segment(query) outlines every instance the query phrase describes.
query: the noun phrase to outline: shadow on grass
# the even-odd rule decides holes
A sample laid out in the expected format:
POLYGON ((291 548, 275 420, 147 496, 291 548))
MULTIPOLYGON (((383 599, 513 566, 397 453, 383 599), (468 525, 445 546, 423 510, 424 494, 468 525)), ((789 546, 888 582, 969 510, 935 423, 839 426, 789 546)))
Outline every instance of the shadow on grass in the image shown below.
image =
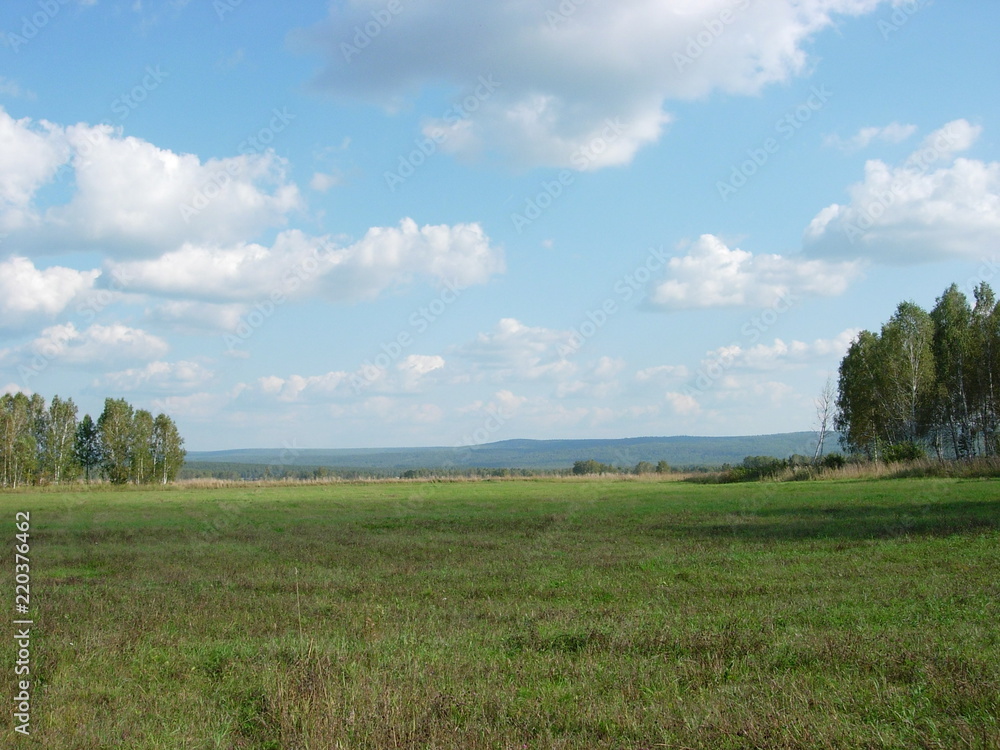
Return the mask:
POLYGON ((647 531, 674 537, 710 538, 727 537, 749 540, 798 540, 806 538, 863 540, 912 536, 919 537, 937 537, 958 534, 976 534, 1000 529, 1000 498, 986 501, 898 502, 882 505, 816 505, 721 512, 704 515, 702 523, 673 523, 667 520, 645 527, 647 531))

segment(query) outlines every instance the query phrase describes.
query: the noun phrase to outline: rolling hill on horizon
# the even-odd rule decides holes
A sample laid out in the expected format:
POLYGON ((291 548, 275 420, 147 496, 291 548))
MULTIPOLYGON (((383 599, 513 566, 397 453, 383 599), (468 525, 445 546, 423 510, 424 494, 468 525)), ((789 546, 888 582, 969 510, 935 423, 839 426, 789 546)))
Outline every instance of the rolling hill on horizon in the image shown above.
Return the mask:
MULTIPOLYGON (((474 446, 440 447, 334 449, 305 449, 291 448, 190 451, 186 463, 193 468, 210 464, 245 464, 291 470, 309 467, 324 467, 332 469, 365 469, 382 472, 427 468, 481 468, 558 469, 570 468, 575 461, 591 459, 612 465, 630 467, 641 461, 656 462, 664 459, 674 468, 712 467, 741 462, 747 455, 767 455, 784 458, 794 454, 812 455, 815 449, 816 432, 795 432, 764 435, 715 437, 687 436, 552 440, 512 439, 474 446)), ((827 436, 826 452, 838 449, 837 434, 827 436)))

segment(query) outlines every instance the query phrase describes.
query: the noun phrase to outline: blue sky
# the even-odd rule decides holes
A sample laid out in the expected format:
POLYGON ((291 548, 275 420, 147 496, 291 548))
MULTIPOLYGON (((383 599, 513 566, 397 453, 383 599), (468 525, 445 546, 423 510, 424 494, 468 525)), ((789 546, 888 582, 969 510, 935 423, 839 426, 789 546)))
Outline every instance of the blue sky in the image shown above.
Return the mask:
POLYGON ((858 329, 879 327, 905 298, 929 308, 948 283, 1000 282, 1000 121, 996 3, 853 0, 496 0, 361 0, 280 5, 252 0, 10 0, 0 16, 0 389, 70 397, 95 416, 108 395, 175 416, 190 449, 455 445, 506 439, 750 434, 813 429, 816 399, 858 329))

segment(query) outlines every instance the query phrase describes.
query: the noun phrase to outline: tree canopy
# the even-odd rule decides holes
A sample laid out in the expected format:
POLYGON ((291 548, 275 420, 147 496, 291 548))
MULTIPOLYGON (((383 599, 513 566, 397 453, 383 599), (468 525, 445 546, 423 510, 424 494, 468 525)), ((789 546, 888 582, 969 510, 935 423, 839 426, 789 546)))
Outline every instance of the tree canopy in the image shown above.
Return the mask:
POLYGON ((38 394, 13 393, 0 396, 0 487, 16 487, 26 484, 60 484, 83 477, 87 480, 100 477, 117 484, 167 483, 175 479, 185 460, 184 441, 172 419, 163 413, 155 417, 148 411, 135 409, 123 399, 106 399, 103 411, 96 421, 89 415, 77 420, 78 409, 72 400, 54 396, 49 404, 38 394))
POLYGON ((1000 406, 996 385, 1000 376, 1000 308, 991 287, 984 282, 974 289, 974 305, 954 283, 945 290, 929 313, 912 302, 902 302, 880 332, 862 331, 852 344, 841 363, 835 423, 846 448, 875 460, 913 458, 928 453, 957 459, 996 455, 1000 447, 998 429, 1000 406))

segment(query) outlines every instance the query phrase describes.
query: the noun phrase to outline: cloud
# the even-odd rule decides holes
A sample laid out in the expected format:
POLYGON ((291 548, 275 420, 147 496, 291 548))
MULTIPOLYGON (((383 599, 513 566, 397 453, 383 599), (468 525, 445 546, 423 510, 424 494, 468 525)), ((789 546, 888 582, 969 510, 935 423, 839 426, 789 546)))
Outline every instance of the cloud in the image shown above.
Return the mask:
POLYGON ((394 378, 383 378, 382 388, 406 392, 416 392, 422 390, 435 380, 431 374, 443 369, 446 365, 446 361, 442 356, 413 354, 405 357, 396 365, 396 374, 394 378))
POLYGON ((499 321, 491 333, 478 333, 475 340, 459 347, 454 351, 461 357, 471 361, 474 371, 486 374, 493 379, 500 381, 511 379, 532 380, 543 378, 567 378, 577 371, 576 366, 565 359, 565 355, 576 350, 576 336, 574 332, 527 326, 513 318, 504 318, 499 321))
MULTIPOLYGON (((8 243, 26 253, 52 253, 76 250, 100 250, 110 276, 128 279, 128 291, 175 298, 153 314, 180 324, 191 323, 192 314, 210 310, 197 304, 253 303, 276 294, 291 298, 315 294, 338 302, 371 299, 388 290, 422 277, 440 285, 464 286, 482 283, 504 270, 503 255, 478 224, 423 225, 406 218, 396 227, 373 227, 358 241, 343 247, 328 237, 310 237, 295 229, 280 232, 270 247, 249 241, 265 229, 285 224, 289 213, 302 205, 297 187, 286 178, 287 163, 269 150, 259 154, 248 147, 239 156, 201 161, 197 156, 169 151, 105 125, 60 127, 44 121, 15 120, 0 108, 0 231, 9 231, 8 243), (70 188, 70 199, 56 205, 42 205, 41 189, 55 184, 57 176, 70 188)), ((5 274, 0 285, 21 284, 0 305, 13 312, 38 310, 53 314, 69 303, 74 288, 92 284, 97 273, 53 269, 36 273, 28 260, 18 257, 5 263, 16 273, 5 274), (43 287, 49 291, 30 302, 23 290, 43 287), (20 283, 34 272, 33 286, 20 283)), ((224 325, 239 311, 233 307, 215 309, 208 318, 224 325)), ((328 188, 337 175, 318 175, 313 187, 328 188)), ((277 112, 273 121, 279 125, 291 116, 277 112)))
POLYGON ((293 402, 302 400, 306 397, 313 399, 320 398, 343 397, 353 393, 350 384, 350 374, 344 371, 332 371, 321 375, 311 376, 291 375, 286 378, 271 376, 260 378, 257 382, 257 389, 262 393, 283 402, 293 402))
POLYGON ((910 124, 903 125, 897 122, 893 122, 886 126, 880 127, 865 127, 859 130, 854 136, 845 140, 836 135, 828 136, 825 140, 826 145, 833 146, 847 153, 851 153, 865 148, 874 141, 896 144, 906 140, 916 132, 918 126, 910 124))
POLYGON ((635 375, 636 380, 640 382, 653 382, 674 381, 688 377, 689 373, 688 368, 682 365, 662 365, 643 369, 636 372, 635 375))
POLYGON ((897 167, 876 159, 866 162, 863 180, 849 187, 849 203, 829 205, 817 214, 806 229, 804 241, 806 252, 814 256, 861 258, 892 264, 903 264, 952 259, 979 259, 1000 239, 1000 162, 986 162, 957 156, 973 145, 981 132, 980 128, 960 119, 949 123, 928 136, 917 150, 897 167))
POLYGON ((310 181, 310 188, 319 192, 325 192, 332 188, 343 184, 343 176, 337 172, 329 173, 315 172, 310 181))
POLYGON ((251 308, 244 304, 235 303, 229 304, 219 304, 186 300, 168 300, 146 312, 150 320, 166 325, 174 329, 186 332, 207 332, 232 331, 236 329, 241 319, 251 308))
POLYGON ((219 413, 239 395, 241 389, 237 387, 230 391, 221 393, 213 392, 199 392, 187 395, 173 395, 156 398, 151 401, 152 411, 168 413, 173 417, 184 417, 190 419, 215 419, 219 413))
POLYGON ((726 372, 737 369, 754 370, 770 370, 791 364, 801 364, 839 358, 843 356, 858 333, 858 329, 851 328, 843 331, 831 339, 815 339, 812 343, 795 340, 787 342, 776 337, 770 345, 762 343, 746 348, 736 344, 717 348, 707 353, 701 364, 700 371, 708 372, 717 371, 719 366, 726 372))
POLYGON ((403 358, 392 368, 381 368, 367 363, 354 372, 332 371, 318 375, 306 376, 294 374, 284 377, 274 375, 258 378, 255 387, 256 392, 266 397, 287 403, 350 399, 363 391, 384 394, 412 393, 421 389, 424 380, 432 373, 445 367, 445 358, 435 355, 412 354, 403 358))
POLYGON ((423 277, 439 284, 465 286, 483 283, 504 269, 502 252, 493 246, 479 224, 437 225, 418 226, 412 219, 403 219, 398 227, 372 227, 360 241, 341 248, 328 237, 314 238, 294 229, 280 233, 271 248, 249 242, 223 246, 187 244, 156 259, 109 264, 113 271, 129 279, 130 289, 171 297, 181 297, 213 302, 252 302, 264 299, 280 300, 318 294, 338 303, 372 299, 387 290, 423 277))
POLYGON ((701 407, 696 398, 691 394, 686 394, 678 392, 669 392, 664 395, 667 401, 675 413, 680 415, 687 416, 694 415, 700 413, 701 407))
POLYGON ((108 326, 95 324, 81 331, 72 322, 44 329, 38 337, 24 346, 20 353, 30 356, 40 357, 48 361, 55 361, 65 364, 82 365, 105 364, 124 361, 142 361, 155 359, 164 355, 169 348, 165 341, 147 332, 117 323, 108 326))
POLYGON ((591 371, 594 377, 602 379, 606 379, 614 377, 627 367, 624 359, 603 356, 594 364, 591 371))
POLYGON ((203 161, 193 154, 178 154, 135 137, 125 137, 109 125, 76 124, 65 128, 44 121, 14 120, 0 109, 0 140, 10 146, 0 150, 0 227, 12 232, 10 241, 25 248, 48 252, 92 248, 117 256, 154 255, 188 242, 226 243, 253 236, 263 230, 284 224, 289 213, 302 206, 298 188, 287 180, 287 163, 272 151, 257 152, 247 146, 239 156, 203 161), (67 203, 39 206, 35 200, 41 187, 53 183, 60 166, 68 171, 60 179, 75 189, 67 203))
POLYGON ((0 75, 0 95, 9 96, 13 98, 24 98, 33 100, 37 98, 33 91, 22 89, 17 82, 0 75))
POLYGON ((571 397, 584 397, 595 400, 605 400, 616 394, 619 390, 619 382, 616 377, 626 368, 626 363, 623 359, 606 356, 602 356, 595 362, 589 364, 580 374, 580 378, 575 380, 562 380, 556 385, 555 394, 558 398, 571 397))
POLYGON ((414 354, 406 357, 397 365, 397 369, 409 378, 419 378, 429 373, 442 368, 446 365, 443 357, 436 355, 420 355, 414 354))
POLYGON ((56 266, 40 270, 27 258, 15 256, 0 262, 0 329, 17 329, 33 318, 44 316, 51 318, 59 314, 83 293, 93 288, 95 280, 101 275, 99 270, 82 271, 56 266))
POLYGON ((626 0, 612 3, 596 2, 532 3, 512 0, 484 3, 450 0, 428 3, 374 4, 366 0, 332 4, 328 20, 292 35, 292 44, 303 51, 320 50, 326 61, 314 80, 315 87, 330 94, 376 102, 395 112, 426 88, 442 85, 456 92, 452 110, 424 124, 425 133, 436 127, 446 133, 445 149, 472 157, 483 150, 498 152, 520 164, 591 169, 629 163, 639 149, 658 140, 671 117, 665 109, 667 101, 703 97, 717 91, 743 95, 755 94, 768 84, 784 81, 806 69, 808 59, 803 47, 813 35, 834 23, 837 15, 863 15, 881 5, 879 0, 780 0, 764 3, 736 0, 666 3, 661 0, 626 0), (625 123, 621 133, 588 156, 588 148, 603 138, 609 121, 625 123))
POLYGON ((384 396, 375 396, 365 400, 355 412, 363 414, 373 415, 388 424, 431 424, 439 422, 443 419, 445 411, 436 404, 431 403, 415 404, 406 403, 400 400, 384 396))
POLYGON ((213 379, 214 373, 197 362, 183 361, 175 362, 153 361, 143 367, 108 373, 101 378, 101 383, 117 392, 136 391, 188 391, 204 385, 213 379))
POLYGON ((832 262, 771 254, 755 254, 737 248, 731 249, 714 235, 704 234, 692 245, 686 255, 669 259, 666 279, 653 285, 647 303, 656 308, 672 310, 735 306, 767 307, 801 294, 814 294, 828 296, 841 294, 861 270, 858 262, 832 262))
POLYGON ((66 162, 70 155, 70 147, 59 127, 47 121, 33 122, 29 119, 15 120, 0 107, 0 142, 3 146, 0 150, 0 231, 11 231, 27 224, 31 219, 31 201, 36 191, 55 176, 60 166, 66 162))

